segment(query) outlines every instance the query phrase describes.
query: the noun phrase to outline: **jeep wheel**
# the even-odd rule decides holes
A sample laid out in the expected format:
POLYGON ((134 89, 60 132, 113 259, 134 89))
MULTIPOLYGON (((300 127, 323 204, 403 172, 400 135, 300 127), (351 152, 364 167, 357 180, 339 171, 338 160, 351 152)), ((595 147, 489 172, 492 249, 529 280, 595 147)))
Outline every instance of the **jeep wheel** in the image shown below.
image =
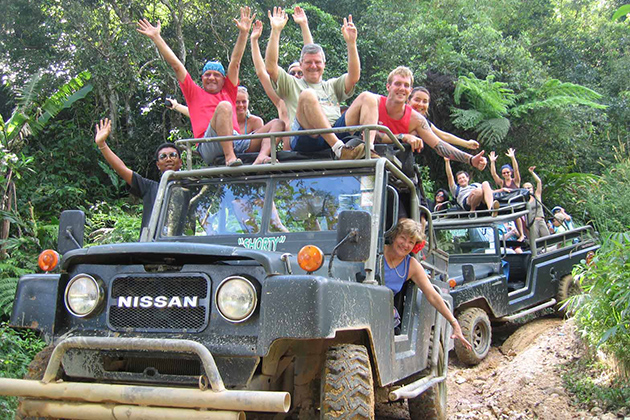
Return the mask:
MULTIPOLYGON (((435 385, 416 397, 408 400, 408 407, 411 420, 420 420, 424 419, 431 420, 446 420, 447 406, 447 383, 444 381, 435 385)), ((437 373, 440 377, 446 375, 446 364, 444 344, 440 339, 437 373)), ((430 359, 432 349, 429 350, 429 357, 430 359)))
POLYGON ((582 293, 579 283, 575 281, 572 275, 565 275, 559 282, 556 298, 557 302, 556 309, 556 314, 560 317, 564 318, 571 317, 574 313, 573 308, 568 308, 565 301, 569 298, 582 293))
POLYGON ((487 355, 490 348, 492 335, 491 326, 487 313, 482 308, 468 308, 460 313, 457 317, 459 323, 464 337, 472 344, 472 350, 467 349, 459 340, 455 340, 455 351, 460 361, 469 365, 475 365, 481 362, 487 355))
POLYGON ((321 381, 320 419, 374 419, 374 404, 375 400, 371 367, 366 347, 361 345, 340 345, 329 349, 326 355, 326 359, 321 381))
MULTIPOLYGON (((24 375, 23 379, 37 380, 41 380, 43 377, 54 348, 55 347, 51 345, 46 347, 36 355, 29 365, 27 373, 24 375)), ((21 414, 22 403, 20 401, 15 418, 21 420, 38 420, 51 419, 47 417, 34 417, 21 414)))

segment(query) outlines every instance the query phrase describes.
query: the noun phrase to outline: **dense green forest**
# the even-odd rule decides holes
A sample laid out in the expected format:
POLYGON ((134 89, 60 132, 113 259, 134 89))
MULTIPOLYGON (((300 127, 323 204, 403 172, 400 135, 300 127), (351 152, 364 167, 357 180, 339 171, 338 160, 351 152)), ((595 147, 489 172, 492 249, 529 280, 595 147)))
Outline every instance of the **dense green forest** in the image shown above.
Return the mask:
MULTIPOLYGON (((529 181, 526 167, 535 165, 544 183, 543 199, 548 206, 562 205, 582 223, 593 221, 606 239, 610 233, 619 233, 606 249, 609 257, 621 262, 615 275, 619 277, 615 315, 604 324, 593 322, 601 331, 591 339, 596 344, 627 333, 630 296, 626 278, 630 248, 623 233, 629 231, 630 197, 626 190, 630 162, 630 18, 623 0, 413 0, 316 0, 300 4, 306 11, 315 41, 323 45, 328 59, 325 76, 337 76, 346 70, 346 49, 340 29, 343 18, 351 13, 358 28, 362 76, 356 90, 384 93, 387 74, 398 65, 407 65, 414 73, 416 86, 425 85, 433 94, 428 118, 440 128, 467 139, 478 139, 486 152, 497 151, 500 165, 509 161, 504 155, 508 147, 515 148, 524 179, 529 181)), ((160 142, 192 136, 189 121, 162 105, 166 95, 184 102, 173 73, 149 39, 136 31, 136 22, 143 17, 153 22, 161 20, 163 37, 186 66, 194 81, 199 79, 203 63, 210 58, 227 62, 238 33, 233 21, 241 4, 234 1, 186 0, 30 0, 16 1, 3 0, 0 18, 0 116, 0 308, 9 308, 18 276, 35 269, 37 252, 46 247, 55 248, 57 218, 62 210, 76 208, 87 211, 87 243, 138 238, 140 202, 129 197, 124 183, 106 164, 93 141, 96 121, 107 116, 114 124, 110 146, 130 167, 145 177, 157 178, 152 152, 160 142)), ((241 82, 250 90, 251 111, 269 121, 277 112, 256 78, 248 45, 241 68, 241 82)), ((282 34, 280 64, 285 68, 299 57, 301 42, 300 30, 291 20, 282 34)), ((429 189, 446 186, 443 160, 428 148, 416 160, 428 169, 429 189)), ((248 3, 264 23, 263 50, 269 33, 267 10, 275 6, 292 8, 294 3, 263 0, 248 3)), ((583 278, 600 279, 611 273, 594 273, 584 269, 583 278)), ((492 180, 488 170, 474 173, 475 180, 492 180)))

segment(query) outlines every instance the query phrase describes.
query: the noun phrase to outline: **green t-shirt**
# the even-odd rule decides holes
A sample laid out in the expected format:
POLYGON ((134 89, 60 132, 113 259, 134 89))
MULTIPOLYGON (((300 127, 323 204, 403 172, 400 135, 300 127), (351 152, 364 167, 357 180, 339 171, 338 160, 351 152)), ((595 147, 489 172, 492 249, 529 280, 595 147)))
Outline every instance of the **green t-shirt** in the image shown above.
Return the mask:
POLYGON ((331 79, 315 84, 309 84, 303 79, 298 79, 288 74, 282 68, 278 67, 278 75, 277 82, 272 82, 273 87, 277 93, 285 102, 289 116, 289 121, 293 121, 296 115, 298 99, 301 92, 309 88, 315 91, 323 111, 332 126, 341 115, 340 108, 340 102, 344 101, 353 95, 354 91, 354 86, 349 94, 345 94, 345 80, 348 75, 345 73, 340 77, 331 79))

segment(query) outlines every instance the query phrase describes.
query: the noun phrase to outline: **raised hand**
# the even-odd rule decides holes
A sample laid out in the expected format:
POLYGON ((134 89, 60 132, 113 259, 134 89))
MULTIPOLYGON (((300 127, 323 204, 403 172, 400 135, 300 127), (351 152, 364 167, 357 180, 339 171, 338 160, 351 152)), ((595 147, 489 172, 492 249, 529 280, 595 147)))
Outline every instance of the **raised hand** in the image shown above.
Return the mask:
POLYGON ((256 20, 253 25, 251 34, 250 38, 254 41, 258 40, 262 34, 263 24, 260 20, 256 20))
POLYGON ((512 158, 516 157, 515 156, 515 149, 511 148, 509 148, 506 153, 506 156, 512 158))
POLYGON ((301 7, 297 6, 294 9, 293 18, 294 22, 300 26, 304 24, 308 24, 308 20, 305 12, 301 7))
POLYGON ((236 24, 240 31, 244 32, 248 32, 250 29, 253 21, 256 15, 251 16, 251 10, 249 6, 240 8, 240 20, 234 19, 235 24, 236 24))
POLYGON ((533 166, 529 167, 529 172, 533 173, 536 167, 537 166, 533 166))
POLYGON ((494 163, 494 161, 495 163, 498 157, 494 151, 491 151, 489 155, 489 157, 490 161, 494 163))
POLYGON ((344 18, 344 22, 342 28, 342 32, 344 39, 347 43, 356 43, 357 35, 357 31, 352 19, 352 15, 349 15, 348 18, 344 18))
POLYGON ((274 7, 273 12, 268 11, 268 15, 270 22, 272 30, 276 29, 282 30, 286 24, 288 20, 288 16, 284 10, 280 7, 274 7))
POLYGON ((480 144, 476 141, 472 139, 471 139, 466 143, 468 144, 467 148, 472 149, 478 149, 480 146, 480 144))
POLYGON ((161 24, 158 19, 157 26, 153 26, 147 19, 140 19, 138 23, 137 31, 142 34, 152 39, 156 38, 156 37, 160 36, 161 30, 161 24))
POLYGON ((95 142, 99 148, 102 148, 111 131, 111 121, 107 118, 103 118, 100 122, 96 124, 96 129, 95 142))
POLYGON ((483 156, 485 152, 486 151, 481 151, 481 152, 474 156, 471 161, 472 166, 481 171, 483 171, 485 168, 487 164, 487 159, 483 156))

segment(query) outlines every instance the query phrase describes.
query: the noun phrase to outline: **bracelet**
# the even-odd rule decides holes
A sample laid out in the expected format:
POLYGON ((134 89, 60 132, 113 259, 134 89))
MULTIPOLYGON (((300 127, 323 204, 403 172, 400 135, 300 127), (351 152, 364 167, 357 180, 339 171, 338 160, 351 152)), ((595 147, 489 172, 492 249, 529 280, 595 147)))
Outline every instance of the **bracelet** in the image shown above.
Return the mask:
POLYGON ((472 160, 473 158, 473 156, 470 156, 469 158, 469 162, 468 162, 470 166, 473 166, 472 160))
POLYGON ((100 149, 98 150, 102 150, 108 147, 107 144, 106 144, 101 147, 102 146, 97 147, 100 149))

